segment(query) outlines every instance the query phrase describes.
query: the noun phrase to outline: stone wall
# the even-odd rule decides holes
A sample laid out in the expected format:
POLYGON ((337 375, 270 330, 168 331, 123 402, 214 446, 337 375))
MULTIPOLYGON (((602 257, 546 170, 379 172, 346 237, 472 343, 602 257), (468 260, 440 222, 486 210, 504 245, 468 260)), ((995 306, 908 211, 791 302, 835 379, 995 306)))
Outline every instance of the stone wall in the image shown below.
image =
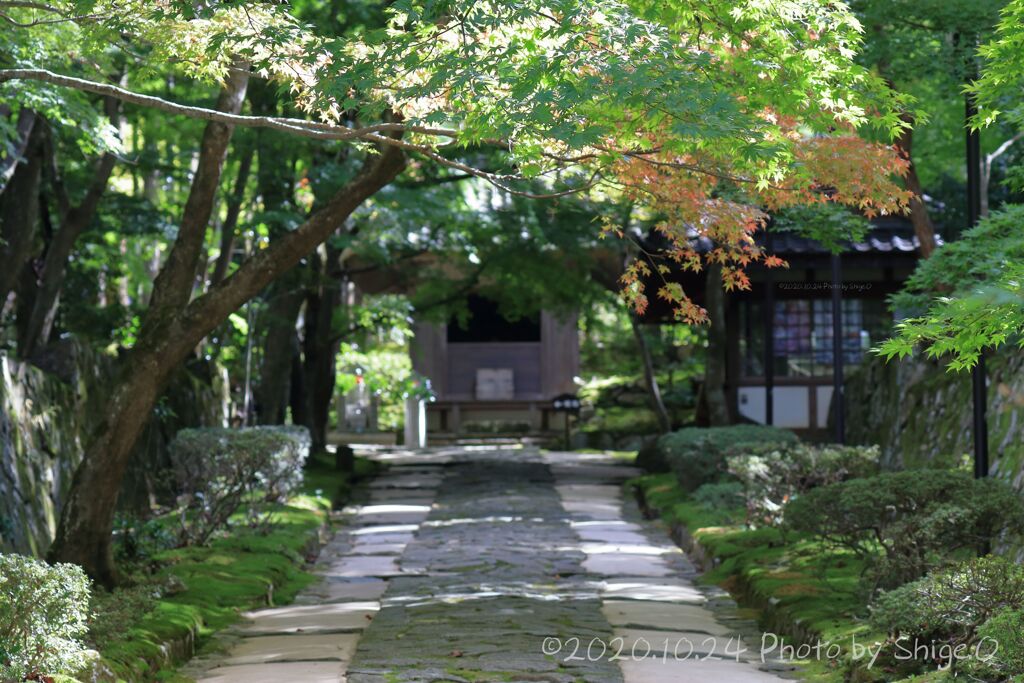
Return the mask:
MULTIPOLYGON (((850 378, 847 387, 847 420, 848 436, 851 443, 880 444, 884 464, 889 468, 916 467, 932 465, 952 466, 973 458, 972 401, 970 372, 947 372, 943 364, 922 358, 886 362, 881 358, 875 357, 860 366, 850 378)), ((1024 488, 1024 350, 1004 346, 988 357, 988 429, 991 473, 1005 479, 1018 488, 1024 488)))
MULTIPOLYGON (((0 549, 39 556, 44 554, 54 535, 63 497, 68 489, 74 471, 82 457, 87 436, 101 416, 113 365, 112 359, 80 346, 66 349, 48 372, 0 354, 0 549)), ((161 493, 152 475, 167 460, 167 444, 177 430, 185 426, 224 425, 227 415, 226 381, 221 373, 197 372, 195 368, 181 371, 161 401, 137 449, 118 505, 138 511, 161 493)))

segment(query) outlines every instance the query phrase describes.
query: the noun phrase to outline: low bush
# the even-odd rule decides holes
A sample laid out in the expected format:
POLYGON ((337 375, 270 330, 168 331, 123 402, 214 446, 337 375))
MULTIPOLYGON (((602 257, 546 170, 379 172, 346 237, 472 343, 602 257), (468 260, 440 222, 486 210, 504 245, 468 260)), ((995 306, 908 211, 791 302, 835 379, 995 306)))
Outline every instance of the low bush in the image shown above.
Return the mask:
POLYGON ((705 484, 698 488, 692 495, 693 500, 711 510, 733 510, 744 505, 744 486, 738 482, 718 482, 705 484))
POLYGON ((813 489, 796 498, 785 507, 786 525, 795 530, 816 535, 828 542, 851 550, 864 559, 876 584, 883 587, 893 587, 922 577, 930 570, 949 564, 968 552, 984 547, 1003 532, 1019 527, 1024 519, 1024 504, 1014 490, 1003 482, 991 479, 975 480, 967 472, 947 470, 914 470, 879 475, 832 484, 813 489))
POLYGON ((728 471, 742 483, 749 524, 766 524, 775 526, 782 523, 784 504, 813 488, 878 473, 878 447, 869 447, 830 445, 818 446, 800 443, 776 444, 743 445, 737 454, 733 448, 727 456, 728 471))
POLYGON ((69 564, 52 565, 16 554, 0 554, 0 681, 40 680, 57 675, 72 675, 87 665, 90 657, 81 639, 86 634, 90 592, 88 579, 78 566, 69 564))
POLYGON ((789 444, 797 442, 797 437, 789 430, 759 425, 736 425, 727 427, 703 428, 685 428, 663 436, 656 443, 661 457, 675 474, 684 490, 693 492, 703 484, 719 481, 726 473, 726 452, 734 452, 743 443, 752 447, 767 444, 789 444))
POLYGON ((292 427, 256 427, 240 429, 188 429, 180 431, 171 446, 171 454, 179 498, 179 542, 184 545, 203 544, 215 532, 227 526, 229 519, 243 508, 247 522, 252 526, 266 525, 268 518, 263 511, 265 503, 283 501, 302 484, 303 466, 309 454, 310 438, 307 429, 292 427))
MULTIPOLYGON (((871 605, 871 623, 889 634, 892 641, 904 643, 903 648, 912 651, 915 644, 926 644, 932 652, 950 654, 958 651, 962 654, 957 658, 975 670, 986 669, 994 673, 1008 675, 1024 673, 1021 626, 1024 618, 1024 568, 1001 557, 985 556, 945 569, 880 595, 871 605)), ((958 661, 948 661, 933 662, 945 667, 958 661)))

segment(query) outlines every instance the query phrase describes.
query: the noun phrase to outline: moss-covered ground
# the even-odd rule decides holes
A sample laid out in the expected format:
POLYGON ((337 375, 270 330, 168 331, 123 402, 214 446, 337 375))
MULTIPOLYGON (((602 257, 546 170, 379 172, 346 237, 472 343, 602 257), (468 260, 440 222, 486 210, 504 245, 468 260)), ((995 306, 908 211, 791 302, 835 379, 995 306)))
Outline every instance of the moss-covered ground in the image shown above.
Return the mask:
POLYGON ((302 493, 274 508, 274 525, 267 531, 236 525, 230 532, 214 538, 205 546, 168 549, 153 554, 146 564, 145 574, 129 575, 128 587, 98 598, 98 603, 115 615, 98 624, 102 661, 119 679, 128 683, 162 681, 177 683, 188 681, 173 670, 176 658, 166 656, 168 643, 185 643, 192 633, 198 636, 197 648, 202 649, 213 633, 234 623, 245 610, 263 606, 287 604, 316 578, 306 570, 319 534, 329 520, 329 511, 348 500, 354 480, 369 474, 377 464, 357 458, 355 476, 337 471, 325 456, 308 464, 302 493), (138 594, 159 589, 159 598, 138 594), (133 604, 145 607, 132 613, 133 604))
MULTIPOLYGON (((745 512, 741 509, 711 509, 693 500, 678 486, 674 474, 659 474, 640 477, 630 482, 642 495, 649 509, 657 512, 669 527, 681 526, 699 546, 710 569, 701 579, 729 590, 741 603, 761 610, 763 630, 785 637, 795 644, 801 642, 832 642, 842 647, 842 655, 834 660, 813 658, 803 662, 802 673, 808 680, 832 682, 893 680, 883 667, 868 669, 863 661, 854 663, 850 657, 853 640, 861 644, 885 641, 884 635, 872 631, 866 620, 868 595, 862 584, 863 561, 851 554, 828 546, 811 538, 790 533, 785 535, 776 528, 749 528, 744 525, 745 512)), ((937 672, 925 677, 911 678, 906 681, 940 681, 943 675, 937 672)))

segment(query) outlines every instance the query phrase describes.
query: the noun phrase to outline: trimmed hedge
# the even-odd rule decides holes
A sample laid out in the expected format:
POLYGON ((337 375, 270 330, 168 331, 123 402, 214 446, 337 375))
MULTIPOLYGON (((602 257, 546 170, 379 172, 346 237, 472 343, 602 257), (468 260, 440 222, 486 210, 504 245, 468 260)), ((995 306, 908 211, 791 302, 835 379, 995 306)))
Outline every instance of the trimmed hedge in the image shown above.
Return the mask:
POLYGON ((210 428, 180 430, 171 446, 174 476, 178 494, 180 527, 179 540, 183 545, 204 544, 214 532, 227 526, 231 517, 243 507, 250 526, 258 526, 267 522, 262 512, 264 503, 284 501, 302 485, 304 464, 310 452, 310 437, 306 428, 274 426, 237 429, 210 428))
POLYGON ((860 477, 867 477, 878 473, 879 450, 877 446, 812 445, 803 443, 777 444, 743 444, 737 449, 731 449, 727 457, 728 471, 741 482, 747 511, 747 523, 755 525, 777 525, 782 522, 785 504, 811 489, 860 477))
POLYGON ((638 455, 637 464, 652 472, 671 471, 676 474, 683 489, 692 492, 704 484, 720 481, 726 473, 726 455, 741 444, 760 446, 767 444, 792 444, 799 441, 794 433, 784 429, 760 425, 743 424, 726 427, 703 428, 689 427, 662 436, 652 447, 642 450, 638 455))

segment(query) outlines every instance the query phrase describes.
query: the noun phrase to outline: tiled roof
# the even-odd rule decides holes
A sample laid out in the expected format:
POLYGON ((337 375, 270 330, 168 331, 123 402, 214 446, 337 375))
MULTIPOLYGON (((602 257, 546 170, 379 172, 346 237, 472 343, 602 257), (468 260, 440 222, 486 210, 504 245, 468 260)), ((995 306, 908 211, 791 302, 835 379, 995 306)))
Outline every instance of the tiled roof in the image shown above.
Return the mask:
MULTIPOLYGON (((901 217, 883 217, 872 221, 871 227, 863 242, 852 243, 846 251, 865 254, 898 252, 911 253, 918 251, 920 243, 908 219, 901 217)), ((788 253, 826 254, 827 250, 817 241, 789 232, 777 232, 772 237, 772 252, 781 255, 788 253)), ((758 239, 759 244, 764 244, 763 232, 758 239)), ((941 237, 936 239, 941 245, 941 237)))
MULTIPOLYGON (((870 229, 864 241, 852 244, 847 251, 861 254, 910 253, 916 252, 919 246, 919 241, 908 218, 893 216, 887 216, 872 220, 870 229)), ((770 252, 783 257, 788 254, 824 255, 830 252, 818 242, 792 232, 775 231, 771 236, 772 242, 770 252)), ((712 241, 705 237, 694 236, 694 242, 699 252, 709 251, 713 246, 712 241)), ((766 242, 766 233, 758 232, 755 236, 757 243, 763 246, 766 242)), ((653 239, 649 236, 647 242, 657 242, 658 238, 653 239)), ((938 244, 942 243, 941 238, 937 238, 938 244)))

